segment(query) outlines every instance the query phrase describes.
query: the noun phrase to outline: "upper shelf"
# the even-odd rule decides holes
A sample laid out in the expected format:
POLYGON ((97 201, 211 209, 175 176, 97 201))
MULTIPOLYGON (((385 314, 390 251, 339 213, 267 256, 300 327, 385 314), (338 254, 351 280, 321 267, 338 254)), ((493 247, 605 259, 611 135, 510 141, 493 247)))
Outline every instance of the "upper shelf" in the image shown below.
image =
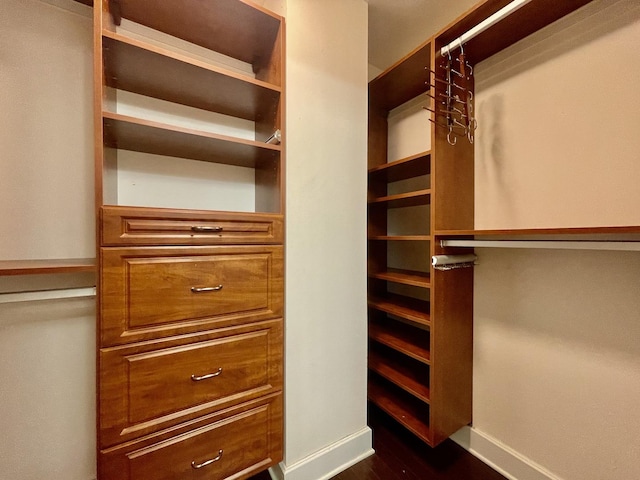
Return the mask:
POLYGON ((82 259, 59 259, 37 260, 4 260, 0 261, 0 276, 29 275, 92 272, 96 272, 96 260, 92 258, 84 258, 82 259))
MULTIPOLYGON (((474 65, 482 61, 583 6, 593 0, 533 0, 512 13, 506 18, 498 22, 470 41, 465 46, 465 52, 468 60, 474 65)), ((434 40, 436 52, 456 39, 513 1, 511 0, 485 0, 462 15, 450 25, 436 35, 434 40)))
POLYGON ((428 150, 402 159, 369 168, 368 172, 371 177, 382 178, 385 182, 390 183, 415 177, 430 174, 431 170, 430 153, 428 150))
POLYGON ((105 81, 108 86, 180 104, 254 121, 261 117, 275 117, 280 96, 280 87, 226 70, 198 60, 116 33, 104 30, 103 35, 105 81))
POLYGON ((279 158, 281 147, 251 140, 247 140, 165 124, 109 112, 103 112, 105 145, 109 147, 154 154, 205 161, 251 168, 255 168, 279 158))
MULTIPOLYGON (((217 0, 213 1, 189 0, 155 2, 151 9, 148 0, 116 0, 111 9, 112 14, 140 24, 248 63, 254 65, 254 70, 269 63, 278 37, 282 18, 248 0, 217 0)), ((115 24, 120 22, 115 17, 115 24)))
POLYGON ((420 95, 428 90, 429 73, 427 69, 430 65, 431 57, 431 42, 426 42, 392 66, 369 83, 369 94, 370 108, 389 111, 420 95))

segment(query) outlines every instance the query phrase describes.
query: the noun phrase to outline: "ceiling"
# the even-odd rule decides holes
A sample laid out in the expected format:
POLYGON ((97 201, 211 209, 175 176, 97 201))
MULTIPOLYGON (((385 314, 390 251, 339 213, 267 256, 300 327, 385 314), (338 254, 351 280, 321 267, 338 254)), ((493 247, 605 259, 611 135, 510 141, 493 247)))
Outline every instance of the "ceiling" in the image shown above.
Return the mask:
POLYGON ((366 0, 369 5, 369 63, 382 71, 404 56, 478 2, 477 0, 366 0))

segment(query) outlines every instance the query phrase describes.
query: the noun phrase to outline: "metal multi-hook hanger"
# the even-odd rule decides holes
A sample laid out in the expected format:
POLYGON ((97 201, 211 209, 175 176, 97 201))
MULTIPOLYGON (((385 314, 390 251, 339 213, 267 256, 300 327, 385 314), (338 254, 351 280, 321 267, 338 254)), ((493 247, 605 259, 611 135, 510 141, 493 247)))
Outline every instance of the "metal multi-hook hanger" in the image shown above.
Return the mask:
POLYGON ((477 127, 477 121, 474 116, 473 95, 470 86, 473 70, 466 57, 463 43, 459 41, 457 46, 449 45, 447 49, 442 48, 441 55, 444 61, 441 65, 445 75, 444 79, 438 77, 438 73, 430 68, 424 67, 430 75, 429 81, 424 84, 430 89, 434 89, 433 95, 427 91, 427 96, 434 100, 434 108, 422 107, 433 114, 433 118, 428 118, 431 122, 440 127, 447 129, 447 142, 453 146, 457 144, 458 137, 466 137, 470 143, 474 143, 474 134, 477 127), (460 52, 456 60, 458 65, 454 68, 454 59, 451 54, 452 49, 460 48, 460 52), (436 93, 437 84, 445 85, 444 92, 440 91, 436 93), (439 116, 444 117, 444 122, 437 120, 439 116))

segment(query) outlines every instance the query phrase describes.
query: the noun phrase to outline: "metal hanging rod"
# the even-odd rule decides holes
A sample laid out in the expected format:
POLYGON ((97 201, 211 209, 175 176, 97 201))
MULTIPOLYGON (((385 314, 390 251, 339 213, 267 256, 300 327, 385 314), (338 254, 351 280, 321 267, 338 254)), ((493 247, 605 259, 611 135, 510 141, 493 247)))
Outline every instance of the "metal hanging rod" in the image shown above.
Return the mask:
POLYGON ((0 304, 25 302, 71 298, 94 297, 96 294, 96 287, 82 287, 78 288, 67 288, 51 290, 44 290, 4 293, 0 293, 0 304))
POLYGON ((447 45, 441 48, 440 52, 442 56, 449 55, 451 51, 474 38, 497 23, 532 1, 533 0, 515 0, 510 3, 490 16, 480 23, 447 45))
POLYGON ((483 247, 506 248, 541 249, 559 249, 582 250, 621 251, 640 251, 640 242, 608 241, 561 241, 515 240, 440 240, 441 247, 483 247))

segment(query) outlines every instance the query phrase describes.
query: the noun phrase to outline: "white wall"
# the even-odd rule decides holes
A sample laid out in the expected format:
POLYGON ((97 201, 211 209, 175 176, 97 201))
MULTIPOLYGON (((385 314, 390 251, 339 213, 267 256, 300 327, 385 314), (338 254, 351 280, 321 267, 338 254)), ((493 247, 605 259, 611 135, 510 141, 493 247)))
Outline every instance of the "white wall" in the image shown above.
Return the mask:
POLYGON ((0 304, 0 377, 3 381, 0 390, 0 427, 2 434, 0 441, 0 478, 10 480, 89 480, 95 478, 95 303, 92 298, 5 304, 0 304))
POLYGON ((371 446, 370 432, 366 427, 366 165, 367 127, 367 7, 363 0, 288 0, 287 5, 287 185, 286 302, 286 450, 283 468, 285 478, 307 480, 319 478, 359 455, 367 455, 371 446), (324 450, 333 444, 341 446, 331 452, 324 450))
MULTIPOLYGON (((92 25, 90 17, 65 10, 34 0, 1 0, 0 8, 0 163, 2 187, 0 191, 0 250, 0 259, 94 257, 93 183, 92 46, 92 25)), ((76 4, 75 11, 91 11, 88 7, 76 4)))
MULTIPOLYGON (((475 268, 473 430, 461 432, 456 438, 518 480, 558 479, 571 480, 625 480, 640 477, 640 417, 637 406, 640 395, 640 254, 636 252, 607 252, 477 249, 479 265, 475 268)), ((476 104, 480 123, 476 146, 476 228, 511 228, 640 224, 640 138, 636 132, 640 121, 640 96, 632 79, 640 78, 640 3, 630 0, 597 1, 476 67, 476 104)))
MULTIPOLYGON (((1 0, 0 5, 0 218, 0 259, 94 257, 92 99, 92 26, 89 8, 68 0, 50 0, 49 4, 34 0, 1 0), (63 5, 64 10, 51 4, 63 5)), ((0 304, 0 431, 0 478, 18 480, 88 480, 95 477, 95 307, 92 298, 6 304, 0 304)), ((92 275, 62 276, 0 277, 0 291, 8 291, 92 285, 92 275)))

